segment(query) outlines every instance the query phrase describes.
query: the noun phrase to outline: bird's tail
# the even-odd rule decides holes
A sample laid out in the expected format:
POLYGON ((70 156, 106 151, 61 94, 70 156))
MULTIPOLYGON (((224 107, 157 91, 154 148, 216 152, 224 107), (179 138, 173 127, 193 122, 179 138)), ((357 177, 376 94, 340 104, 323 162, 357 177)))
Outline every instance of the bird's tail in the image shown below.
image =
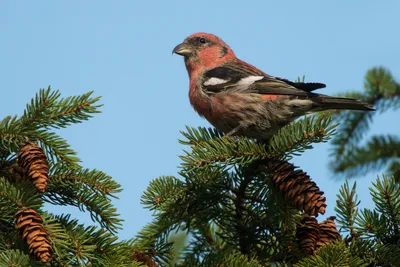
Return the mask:
POLYGON ((356 110, 372 111, 376 110, 369 105, 359 100, 354 98, 337 97, 333 97, 322 95, 317 96, 319 97, 315 97, 313 102, 315 106, 316 107, 312 110, 315 111, 319 111, 331 109, 350 110, 356 110))

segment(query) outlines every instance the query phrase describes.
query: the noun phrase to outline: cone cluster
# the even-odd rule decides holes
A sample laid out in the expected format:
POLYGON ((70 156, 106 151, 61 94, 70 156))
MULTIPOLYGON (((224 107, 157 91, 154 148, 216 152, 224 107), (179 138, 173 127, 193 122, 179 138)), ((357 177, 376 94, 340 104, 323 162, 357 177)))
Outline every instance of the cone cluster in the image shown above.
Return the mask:
POLYGON ((147 254, 143 251, 137 250, 133 250, 132 255, 133 253, 133 257, 132 257, 135 261, 140 262, 149 267, 158 267, 158 264, 152 259, 152 255, 149 255, 147 254))
POLYGON ((317 245, 317 249, 318 249, 326 245, 332 241, 336 240, 340 238, 340 234, 334 221, 334 217, 331 217, 326 220, 320 223, 319 226, 321 230, 321 233, 320 238, 316 245, 317 245))
POLYGON ((309 217, 307 216, 302 219, 300 223, 300 226, 297 228, 296 237, 298 240, 300 250, 305 254, 310 255, 314 254, 316 247, 317 242, 319 241, 320 235, 320 229, 318 223, 318 221, 313 217, 309 217))
POLYGON ((29 248, 29 253, 35 257, 39 260, 44 263, 49 262, 53 253, 52 247, 48 238, 48 233, 45 229, 43 225, 43 221, 41 217, 35 210, 31 209, 22 209, 16 213, 15 218, 15 226, 18 231, 21 238, 25 241, 29 248))
POLYGON ((32 181, 38 191, 43 193, 46 190, 48 182, 48 173, 49 167, 46 155, 44 153, 42 148, 33 142, 26 142, 20 149, 18 156, 18 163, 20 167, 24 170, 26 174, 32 181))
POLYGON ((283 161, 276 161, 269 167, 272 171, 272 181, 277 185, 287 201, 295 208, 311 216, 318 216, 318 214, 324 214, 326 209, 326 198, 323 196, 324 192, 319 189, 315 182, 313 182, 307 173, 301 170, 295 170, 296 168, 293 164, 283 161))
POLYGON ((299 249, 305 254, 310 255, 314 254, 322 247, 340 238, 340 234, 338 230, 334 221, 334 217, 331 217, 324 221, 320 223, 313 217, 305 216, 301 221, 297 228, 296 236, 299 245, 299 249))

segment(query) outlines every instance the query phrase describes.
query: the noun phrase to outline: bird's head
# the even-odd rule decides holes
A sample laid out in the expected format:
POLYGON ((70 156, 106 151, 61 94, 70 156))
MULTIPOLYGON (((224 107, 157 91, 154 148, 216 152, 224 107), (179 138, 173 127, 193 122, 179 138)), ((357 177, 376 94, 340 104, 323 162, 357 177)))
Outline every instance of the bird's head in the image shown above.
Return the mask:
POLYGON ((216 36, 212 34, 200 32, 199 33, 195 33, 186 38, 182 43, 178 45, 173 49, 173 53, 184 56, 186 66, 189 72, 201 69, 207 70, 219 65, 231 59, 235 58, 234 52, 232 50, 223 40, 216 36))

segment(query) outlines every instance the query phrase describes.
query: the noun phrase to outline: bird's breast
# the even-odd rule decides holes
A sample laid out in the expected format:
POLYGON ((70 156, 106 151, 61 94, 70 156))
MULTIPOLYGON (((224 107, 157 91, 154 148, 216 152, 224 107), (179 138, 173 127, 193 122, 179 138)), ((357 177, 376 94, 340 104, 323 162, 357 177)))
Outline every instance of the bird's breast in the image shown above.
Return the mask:
POLYGON ((189 96, 190 102, 193 107, 198 114, 204 117, 208 118, 211 114, 211 102, 210 98, 207 94, 203 92, 201 87, 196 84, 191 84, 189 92, 189 96))

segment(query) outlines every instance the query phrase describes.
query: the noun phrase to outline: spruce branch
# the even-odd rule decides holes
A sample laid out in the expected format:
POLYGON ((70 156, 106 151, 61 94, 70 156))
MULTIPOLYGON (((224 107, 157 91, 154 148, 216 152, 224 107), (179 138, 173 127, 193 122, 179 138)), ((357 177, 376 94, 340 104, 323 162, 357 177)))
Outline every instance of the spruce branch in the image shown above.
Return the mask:
POLYGON ((123 267, 139 266, 139 263, 132 260, 131 253, 133 246, 131 241, 118 241, 118 237, 114 235, 110 232, 104 229, 98 228, 94 226, 85 226, 79 223, 77 219, 71 219, 70 215, 59 215, 52 217, 63 230, 67 238, 68 244, 72 243, 72 246, 62 247, 58 254, 59 261, 66 262, 70 262, 76 264, 98 266, 106 267, 111 266, 125 266, 123 267))
POLYGON ((101 112, 98 109, 103 105, 95 105, 100 99, 101 97, 92 98, 93 91, 89 92, 79 96, 72 96, 59 100, 58 104, 56 108, 50 116, 46 123, 53 122, 49 126, 57 128, 65 128, 71 124, 80 123, 93 117, 92 114, 99 113, 101 112))
POLYGON ((399 228, 400 216, 400 202, 398 198, 400 194, 400 190, 394 179, 384 175, 382 179, 378 177, 376 181, 370 189, 371 194, 375 205, 375 209, 365 209, 361 210, 360 214, 357 218, 357 229, 362 235, 375 240, 376 244, 397 244, 400 240, 399 228))
POLYGON ((314 143, 327 142, 335 133, 335 127, 339 124, 333 124, 331 117, 317 116, 306 116, 306 117, 288 125, 279 130, 279 132, 270 139, 268 146, 268 153, 271 158, 276 158, 285 157, 286 161, 290 159, 292 155, 298 156, 307 149, 312 149, 312 144, 314 143))
POLYGON ((187 266, 198 265, 202 264, 205 265, 210 265, 217 264, 224 256, 233 252, 230 246, 220 237, 221 229, 214 223, 211 222, 206 225, 200 227, 200 225, 190 231, 190 236, 193 237, 189 239, 189 243, 184 251, 183 256, 181 257, 183 266, 187 266))
POLYGON ((18 250, 3 250, 5 251, 0 251, 0 266, 13 266, 24 267, 28 267, 32 266, 31 263, 32 263, 29 257, 30 256, 26 254, 22 251, 18 250))
POLYGON ((379 240, 384 240, 388 237, 387 230, 389 227, 389 223, 386 218, 386 217, 382 215, 375 210, 366 209, 362 209, 357 219, 357 231, 368 237, 375 238, 379 240))
MULTIPOLYGON (((237 168, 234 174, 223 170, 215 170, 213 171, 203 170, 199 173, 191 173, 185 177, 190 189, 187 194, 189 219, 186 223, 190 225, 192 220, 195 227, 206 227, 211 220, 214 220, 217 226, 223 230, 221 234, 227 233, 237 233, 237 229, 240 228, 240 231, 245 232, 249 222, 245 223, 235 218, 240 214, 252 221, 263 229, 272 227, 268 225, 268 220, 262 220, 263 215, 254 210, 251 204, 253 200, 263 204, 261 200, 256 197, 251 196, 251 190, 243 185, 243 176, 237 168), (227 226, 227 221, 233 221, 227 226)), ((233 237, 222 237, 228 242, 234 242, 236 245, 237 236, 233 237)), ((255 183, 254 179, 249 179, 246 181, 255 183)))
POLYGON ((184 190, 185 190, 183 182, 176 178, 172 176, 163 176, 153 180, 143 194, 141 198, 141 203, 146 208, 150 210, 163 210, 162 206, 164 203, 169 202, 176 200, 176 197, 179 197, 184 190))
POLYGON ((104 227, 113 233, 120 229, 122 220, 118 218, 119 215, 113 206, 111 200, 105 196, 97 193, 96 191, 88 191, 83 188, 78 183, 64 181, 60 184, 55 180, 50 180, 48 187, 48 189, 44 195, 44 200, 54 205, 61 205, 63 206, 68 205, 77 207, 82 211, 86 210, 90 213, 92 220, 99 223, 103 227, 104 227))
POLYGON ((177 222, 171 221, 166 218, 157 217, 150 223, 143 227, 141 231, 140 230, 133 242, 134 250, 138 251, 142 251, 148 255, 153 255, 153 259, 159 264, 163 266, 167 264, 172 258, 172 252, 173 244, 170 242, 168 242, 168 237, 171 232, 179 229, 179 225, 177 222))
POLYGON ((139 262, 133 259, 132 258, 132 249, 133 245, 130 239, 129 241, 122 241, 114 243, 113 248, 114 249, 102 253, 101 257, 103 264, 104 267, 110 266, 133 267, 143 267, 143 266, 142 262, 139 262))
POLYGON ((353 256, 342 242, 335 242, 327 245, 319 250, 318 254, 313 256, 304 258, 298 263, 293 266, 295 267, 307 267, 324 266, 347 267, 367 267, 368 263, 356 256, 353 256))
POLYGON ((388 98, 398 93, 400 88, 398 84, 393 77, 393 76, 389 70, 385 68, 380 66, 381 67, 375 67, 370 69, 365 76, 364 86, 369 96, 375 96, 375 98, 388 98))
POLYGON ((392 175, 396 182, 399 183, 400 183, 400 161, 394 161, 389 165, 388 169, 389 175, 392 175))
POLYGON ((63 99, 59 99, 60 95, 59 90, 53 91, 49 88, 45 90, 41 89, 27 106, 23 115, 19 118, 9 116, 0 121, 0 150, 14 152, 18 150, 19 145, 29 140, 34 141, 39 141, 43 146, 49 158, 54 162, 61 161, 67 164, 74 165, 80 160, 76 157, 76 152, 72 150, 66 141, 53 132, 47 131, 51 128, 64 128, 74 123, 78 123, 91 118, 93 113, 99 113, 98 108, 102 105, 96 105, 100 97, 93 98, 91 92, 78 96, 74 96, 63 99))
POLYGON ((377 262, 377 255, 376 251, 378 246, 376 245, 376 241, 372 239, 362 238, 356 238, 358 239, 354 239, 348 244, 347 245, 351 254, 356 256, 364 260, 366 263, 373 264, 377 262))
POLYGON ((17 152, 20 144, 28 140, 29 136, 34 132, 32 130, 28 130, 23 129, 17 121, 17 117, 8 116, 0 121, 0 152, 11 154, 9 153, 17 152))
POLYGON ((47 89, 40 89, 38 93, 36 93, 35 97, 31 99, 30 104, 27 104, 23 115, 20 119, 20 123, 24 128, 37 127, 41 122, 45 123, 46 119, 50 116, 52 110, 57 103, 57 99, 59 98, 60 94, 57 90, 53 92, 49 86, 47 89))
POLYGON ((100 97, 91 97, 94 91, 78 96, 71 96, 63 99, 59 99, 61 95, 58 90, 53 90, 49 86, 46 90, 42 88, 31 101, 31 103, 27 105, 23 115, 20 119, 21 125, 25 128, 29 128, 34 127, 35 129, 42 128, 64 128, 72 124, 81 122, 87 120, 92 117, 92 114, 101 112, 97 109, 103 105, 95 105, 99 101, 100 97))
POLYGON ((186 132, 184 131, 180 131, 180 132, 186 139, 187 140, 181 139, 178 140, 180 144, 192 146, 201 145, 202 143, 206 143, 213 139, 221 138, 225 135, 223 133, 219 131, 215 128, 210 128, 201 127, 197 128, 197 129, 192 127, 186 126, 186 132))
POLYGON ((386 217, 390 224, 389 232, 390 232, 400 240, 399 226, 400 220, 400 189, 399 185, 395 183, 394 179, 384 176, 383 179, 379 179, 379 176, 373 186, 370 190, 373 200, 376 206, 376 210, 386 217))
POLYGON ((15 243, 17 243, 17 234, 15 230, 15 227, 11 219, 6 220, 8 221, 0 221, 0 251, 5 251, 5 250, 13 248, 15 243))
POLYGON ((239 240, 240 252, 245 255, 246 255, 250 252, 252 244, 254 244, 254 236, 252 235, 252 231, 245 226, 246 224, 243 211, 245 205, 244 200, 246 193, 248 187, 252 179, 251 173, 249 173, 252 167, 251 166, 244 171, 243 172, 243 178, 238 189, 236 193, 235 192, 236 197, 234 205, 235 205, 235 217, 237 222, 236 225, 236 230, 239 236, 239 240))
POLYGON ((375 114, 374 112, 365 112, 343 111, 340 117, 340 121, 341 123, 339 127, 337 136, 333 139, 332 143, 333 147, 331 152, 331 156, 336 160, 340 159, 342 155, 344 155, 349 151, 350 151, 349 147, 356 146, 360 142, 364 135, 369 129, 370 125, 375 114))
MULTIPOLYGON (((268 173, 258 170, 258 163, 254 163, 244 168, 237 167, 233 173, 221 170, 220 175, 217 171, 214 176, 200 168, 197 173, 190 175, 187 182, 193 188, 188 191, 189 209, 189 215, 194 217, 192 224, 197 228, 213 220, 220 230, 218 234, 229 246, 248 251, 248 255, 255 252, 261 259, 269 255, 275 259, 281 259, 287 257, 287 244, 291 242, 288 237, 295 227, 294 217, 298 212, 287 207, 287 203, 279 197, 280 193, 269 186, 269 178, 265 178, 268 173), (285 231, 280 231, 281 227, 285 227, 285 231), (204 181, 201 177, 207 177, 204 181)), ((217 257, 212 253, 208 253, 209 257, 217 257)))
POLYGON ((59 164, 63 163, 69 165, 76 166, 80 159, 76 156, 77 154, 64 139, 59 136, 54 132, 50 132, 42 129, 34 131, 32 136, 30 139, 33 141, 38 141, 40 145, 43 149, 51 165, 59 164))
POLYGON ((227 255, 223 260, 221 264, 222 266, 233 267, 261 267, 262 265, 254 258, 250 258, 245 255, 242 255, 238 253, 235 254, 227 255))
POLYGON ((58 261, 74 263, 76 265, 86 265, 106 267, 111 266, 125 266, 123 267, 139 266, 139 263, 132 260, 131 253, 133 246, 132 241, 118 241, 118 237, 106 230, 95 226, 85 226, 79 223, 77 219, 71 219, 70 215, 58 215, 53 217, 53 219, 63 230, 67 238, 68 244, 74 244, 66 247, 65 246, 60 249, 58 253, 58 261))
POLYGON ((237 164, 242 165, 246 165, 255 160, 281 158, 289 159, 293 155, 298 155, 308 149, 312 148, 312 143, 326 142, 335 134, 334 130, 337 125, 332 125, 332 119, 324 117, 311 116, 302 119, 283 128, 268 142, 267 146, 254 140, 243 137, 237 137, 233 138, 226 136, 214 129, 210 128, 198 128, 198 129, 187 127, 187 132, 181 132, 186 139, 179 142, 182 144, 189 145, 192 151, 184 151, 185 155, 179 157, 183 160, 182 167, 190 171, 200 167, 205 167, 214 165, 220 163, 231 166, 237 164))
MULTIPOLYGON (((98 98, 92 96, 92 92, 78 96, 60 98, 60 92, 49 89, 41 89, 32 100, 21 117, 7 117, 0 121, 0 215, 0 262, 5 261, 10 265, 23 263, 13 262, 12 257, 19 250, 27 252, 43 262, 50 261, 51 266, 81 266, 85 265, 102 266, 140 266, 131 257, 132 246, 131 242, 118 242, 114 232, 120 228, 121 222, 111 201, 121 189, 120 185, 113 181, 111 177, 100 171, 85 169, 78 165, 79 159, 66 141, 50 129, 53 128, 64 128, 74 123, 78 123, 91 118, 93 114, 99 112, 98 98), (99 230, 94 226, 86 227, 76 224, 67 217, 70 228, 62 227, 60 220, 42 211, 43 201, 58 205, 70 205, 78 207, 83 211, 88 210, 94 220, 103 227, 99 230), (40 191, 46 193, 38 195, 32 184, 25 181, 27 171, 33 180, 39 177, 42 181, 36 184, 43 184, 43 179, 49 182, 49 188, 41 187, 40 191), (43 152, 38 146, 32 151, 28 149, 19 154, 21 145, 31 141, 43 148, 43 152), (17 233, 13 224, 14 219, 22 240, 17 239, 17 233)), ((37 261, 28 259, 27 266, 40 266, 37 261)), ((18 258, 28 258, 22 254, 18 258)))
POLYGON ((346 154, 341 156, 341 158, 331 162, 332 169, 337 172, 341 172, 350 175, 361 175, 373 170, 378 170, 392 160, 397 160, 400 156, 400 140, 397 136, 389 135, 377 135, 379 136, 374 136, 363 146, 355 147, 346 154))
POLYGON ((356 193, 356 181, 351 189, 350 189, 348 181, 346 181, 344 185, 342 185, 337 195, 336 206, 334 209, 337 214, 338 218, 337 220, 340 227, 346 231, 350 232, 350 239, 356 238, 357 234, 355 230, 355 223, 357 219, 358 215, 358 207, 360 203, 358 199, 358 195, 356 193))
POLYGON ((385 244, 383 245, 377 245, 375 249, 375 255, 376 261, 378 266, 400 266, 400 247, 397 243, 397 245, 391 244, 385 244))
MULTIPOLYGON (((192 224, 201 225, 206 225, 214 218, 219 218, 218 213, 220 213, 223 206, 231 204, 232 196, 231 192, 221 189, 221 184, 230 183, 228 182, 231 177, 229 172, 219 167, 214 167, 212 168, 200 168, 195 171, 189 172, 180 171, 180 175, 185 179, 186 190, 184 196, 180 197, 175 203, 170 205, 175 214, 181 216, 186 223, 188 228, 190 228, 192 224)), ((178 219, 175 215, 174 217, 178 219)))
MULTIPOLYGON (((392 160, 385 155, 380 159, 379 153, 386 153, 386 147, 377 147, 378 151, 371 151, 374 155, 370 155, 362 162, 358 162, 367 155, 361 155, 369 147, 360 147, 359 143, 367 132, 373 119, 375 112, 340 111, 334 115, 335 120, 344 122, 339 127, 339 133, 333 140, 333 146, 331 155, 333 159, 331 162, 334 167, 333 169, 342 172, 352 169, 350 174, 357 174, 364 173, 358 171, 356 167, 358 164, 361 168, 365 167, 364 171, 369 171, 375 167, 370 168, 366 165, 371 164, 376 167, 379 161, 383 164, 392 160), (356 156, 356 162, 347 167, 348 162, 353 162, 353 156, 356 156)), ((382 67, 376 67, 369 70, 366 75, 364 85, 365 93, 357 93, 353 92, 342 95, 349 97, 355 97, 373 106, 382 113, 390 109, 398 109, 400 106, 400 84, 395 81, 390 71, 382 67)), ((374 136, 368 143, 371 147, 377 141, 374 136)), ((382 135, 377 138, 384 138, 382 135)))
MULTIPOLYGON (((288 249, 284 247, 287 243, 284 236, 290 232, 293 227, 283 220, 287 233, 280 233, 276 220, 282 219, 283 204, 264 203, 269 199, 270 190, 260 188, 260 184, 266 183, 264 175, 257 177, 249 173, 249 184, 245 188, 242 184, 244 175, 239 168, 230 173, 222 168, 199 168, 192 172, 181 171, 181 174, 185 180, 184 184, 175 178, 171 177, 160 177, 153 181, 143 196, 142 200, 148 207, 156 211, 156 227, 177 227, 181 225, 193 233, 209 224, 210 220, 214 220, 219 229, 218 235, 220 239, 234 246, 239 246, 237 228, 249 234, 253 232, 254 226, 258 225, 261 237, 252 242, 249 252, 257 252, 261 256, 266 250, 272 254, 274 249, 278 259, 288 249), (242 226, 236 218, 236 211, 242 214, 242 226), (156 198, 157 205, 153 205, 156 198), (255 202, 258 206, 252 206, 255 202)), ((198 256, 190 259, 185 258, 186 262, 199 262, 207 264, 226 252, 212 252, 215 248, 214 238, 205 239, 209 241, 207 248, 199 246, 198 256), (204 258, 204 260, 196 261, 196 258, 204 258)), ((160 237, 164 230, 155 230, 153 239, 145 241, 147 245, 138 247, 137 251, 143 251, 148 254, 151 250, 158 251, 154 245, 160 237)), ((288 212, 284 217, 292 217, 295 213, 288 212)), ((190 243, 195 249, 195 244, 201 242, 190 243)), ((145 234, 149 236, 150 232, 145 234)))
POLYGON ((49 179, 52 183, 56 183, 58 188, 62 188, 63 186, 67 186, 74 184, 86 191, 91 191, 102 196, 109 196, 114 198, 118 197, 114 194, 121 192, 122 190, 121 186, 108 175, 100 170, 83 168, 79 166, 63 166, 57 165, 51 167, 49 179))
POLYGON ((2 176, 0 179, 0 210, 2 215, 5 216, 6 214, 14 216, 17 211, 23 208, 30 208, 37 209, 41 207, 42 201, 39 196, 35 189, 31 184, 27 183, 21 183, 17 185, 12 184, 4 178, 2 176))
POLYGON ((43 225, 46 230, 49 234, 48 238, 50 239, 55 254, 55 258, 59 258, 70 245, 68 238, 68 236, 64 229, 55 216, 46 212, 41 212, 41 216, 43 220, 43 225))
POLYGON ((63 247, 58 256, 62 262, 69 262, 80 265, 85 265, 89 261, 94 261, 101 262, 101 258, 96 258, 96 250, 101 248, 102 243, 95 243, 93 239, 94 239, 94 227, 89 227, 85 228, 81 223, 80 225, 77 219, 71 219, 69 215, 63 215, 59 216, 54 216, 54 220, 58 223, 63 230, 67 238, 69 246, 63 247), (100 247, 96 246, 100 245, 100 247))
POLYGON ((236 164, 245 165, 256 159, 267 157, 265 146, 257 143, 253 140, 241 137, 233 138, 226 136, 224 137, 215 139, 211 139, 206 142, 200 142, 193 146, 191 152, 185 151, 185 155, 179 157, 183 160, 182 167, 190 171, 191 171, 199 167, 205 167, 214 165, 218 163, 222 163, 226 165, 232 165, 236 164))

